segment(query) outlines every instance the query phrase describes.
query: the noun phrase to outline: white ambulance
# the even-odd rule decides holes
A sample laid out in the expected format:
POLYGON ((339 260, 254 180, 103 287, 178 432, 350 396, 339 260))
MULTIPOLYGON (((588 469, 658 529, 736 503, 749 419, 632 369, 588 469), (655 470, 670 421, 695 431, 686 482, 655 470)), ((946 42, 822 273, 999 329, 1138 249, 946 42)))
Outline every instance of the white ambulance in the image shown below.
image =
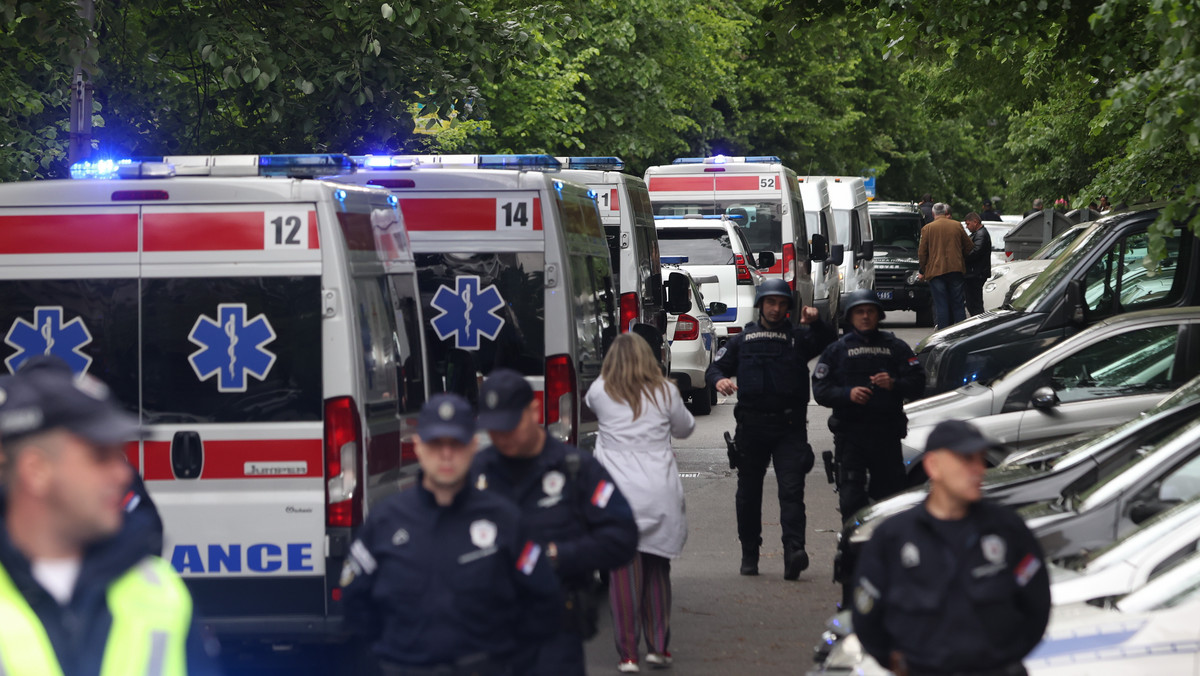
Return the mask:
POLYGON ((810 236, 820 234, 829 242, 829 258, 823 261, 813 261, 812 274, 814 289, 814 305, 821 313, 821 317, 835 326, 839 321, 841 286, 841 265, 844 258, 844 246, 837 238, 827 182, 823 176, 801 176, 796 179, 802 199, 807 230, 810 236))
POLYGON ((671 365, 667 311, 664 305, 664 281, 652 208, 645 182, 639 177, 623 173, 624 163, 617 157, 558 157, 563 167, 560 177, 582 184, 594 192, 609 247, 613 278, 619 298, 619 326, 621 332, 633 330, 647 339, 656 349, 656 353, 669 374, 671 365))
POLYGON ((795 173, 773 156, 756 156, 740 157, 715 156, 698 158, 678 158, 670 165, 654 166, 647 169, 646 177, 655 216, 681 216, 692 214, 727 216, 743 230, 756 257, 765 252, 772 252, 774 261, 770 268, 763 271, 765 276, 783 278, 793 288, 796 304, 813 305, 814 299, 810 260, 825 260, 828 256, 828 243, 822 236, 814 237, 811 250, 795 173))
POLYGON ((599 426, 594 416, 581 401, 583 393, 599 375, 603 357, 618 332, 616 291, 613 287, 608 247, 594 195, 585 187, 561 177, 557 159, 541 155, 356 156, 359 171, 334 180, 386 187, 397 196, 413 246, 424 313, 429 320, 426 336, 431 391, 453 391, 477 402, 479 384, 494 368, 509 367, 523 373, 543 399, 543 421, 550 434, 590 450, 599 426))
POLYGON ((4 330, 3 363, 12 372, 31 355, 52 354, 105 381, 144 425, 149 437, 128 447, 129 460, 142 475, 164 521, 164 557, 186 578, 198 614, 224 639, 280 642, 335 639, 341 628, 339 574, 352 534, 370 505, 416 475, 409 437, 415 412, 426 398, 420 312, 412 253, 395 198, 385 191, 294 177, 341 171, 350 164, 344 156, 215 156, 76 165, 77 179, 0 184, 0 329, 4 330))
POLYGON ((836 230, 837 241, 845 246, 845 257, 841 264, 843 296, 857 289, 874 289, 875 279, 873 256, 873 236, 868 208, 868 199, 863 179, 859 177, 835 177, 826 177, 836 230))

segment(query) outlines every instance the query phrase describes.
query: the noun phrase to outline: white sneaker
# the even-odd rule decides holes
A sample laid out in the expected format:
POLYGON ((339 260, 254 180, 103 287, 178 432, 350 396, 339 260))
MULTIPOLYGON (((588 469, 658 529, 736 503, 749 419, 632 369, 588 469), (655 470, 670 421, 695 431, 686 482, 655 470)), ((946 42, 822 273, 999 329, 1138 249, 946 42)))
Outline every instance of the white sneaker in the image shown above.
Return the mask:
POLYGON ((637 662, 633 660, 620 661, 617 667, 617 671, 621 673, 640 673, 640 668, 637 662))
POLYGON ((653 667, 658 668, 664 668, 670 666, 673 661, 671 654, 667 651, 662 652, 664 653, 656 653, 652 652, 647 654, 646 661, 648 663, 653 667))

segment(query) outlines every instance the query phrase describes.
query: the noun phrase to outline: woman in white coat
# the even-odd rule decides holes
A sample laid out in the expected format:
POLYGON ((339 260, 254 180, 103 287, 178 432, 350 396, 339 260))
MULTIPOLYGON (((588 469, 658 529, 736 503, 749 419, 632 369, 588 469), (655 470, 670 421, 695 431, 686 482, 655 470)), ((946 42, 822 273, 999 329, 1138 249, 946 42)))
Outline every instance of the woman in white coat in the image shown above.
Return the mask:
POLYGON ((683 489, 670 439, 690 436, 696 421, 685 408, 677 386, 663 376, 647 342, 631 332, 615 339, 602 365, 601 377, 591 386, 584 401, 599 419, 599 434, 594 454, 610 473, 632 507, 639 531, 638 554, 630 565, 611 572, 609 591, 616 647, 619 654, 618 672, 638 673, 639 636, 644 632, 648 652, 645 662, 660 668, 671 664, 669 651, 671 591, 669 576, 670 560, 681 554, 687 535, 683 489))

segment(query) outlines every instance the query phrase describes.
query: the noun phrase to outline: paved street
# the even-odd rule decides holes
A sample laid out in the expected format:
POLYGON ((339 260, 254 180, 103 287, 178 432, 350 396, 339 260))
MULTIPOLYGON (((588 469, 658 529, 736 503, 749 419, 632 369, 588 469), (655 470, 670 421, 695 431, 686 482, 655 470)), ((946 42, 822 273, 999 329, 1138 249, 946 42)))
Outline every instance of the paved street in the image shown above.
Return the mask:
MULTIPOLYGON (((832 448, 832 437, 826 425, 828 409, 811 404, 808 417, 810 441, 818 457, 815 470, 807 476, 806 495, 810 567, 797 582, 784 582, 778 506, 773 472, 769 470, 764 491, 762 558, 759 577, 742 577, 736 572, 741 558, 734 515, 735 473, 728 469, 722 432, 734 429, 733 400, 722 401, 709 416, 697 418, 697 428, 691 438, 675 442, 687 503, 689 538, 684 553, 672 566, 673 602, 671 651, 675 659, 674 672, 681 676, 775 675, 803 673, 811 663, 812 650, 839 598, 839 589, 831 581, 836 532, 840 524, 836 496, 820 465, 820 451, 832 448)), ((610 627, 611 618, 606 606, 601 609, 602 632, 587 645, 589 675, 616 673, 617 658, 610 627)), ((914 313, 890 313, 884 326, 912 345, 931 331, 914 327, 914 313)))

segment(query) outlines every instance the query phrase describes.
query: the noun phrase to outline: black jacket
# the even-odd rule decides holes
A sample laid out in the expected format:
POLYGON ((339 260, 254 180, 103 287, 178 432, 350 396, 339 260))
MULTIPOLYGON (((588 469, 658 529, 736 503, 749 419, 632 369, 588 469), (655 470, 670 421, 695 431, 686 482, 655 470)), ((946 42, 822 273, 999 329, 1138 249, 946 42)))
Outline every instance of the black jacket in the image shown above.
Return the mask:
POLYGON ((990 235, 986 227, 981 226, 976 232, 969 234, 974 246, 972 252, 965 257, 965 278, 972 279, 987 279, 990 275, 991 266, 992 244, 990 235))
POLYGON ((466 486, 449 506, 439 506, 419 478, 416 486, 382 500, 372 510, 350 550, 342 576, 347 623, 372 641, 372 651, 384 661, 409 666, 440 666, 482 654, 499 663, 511 663, 521 644, 552 634, 557 627, 561 601, 556 580, 543 549, 530 541, 517 508, 501 497, 466 486))
POLYGON ((789 409, 803 411, 809 400, 808 375, 807 363, 838 338, 836 330, 820 319, 808 325, 787 325, 777 330, 768 329, 757 322, 746 323, 744 332, 732 336, 718 352, 716 358, 706 371, 706 382, 712 388, 722 378, 738 377, 738 408, 745 406, 764 413, 789 409))
POLYGON ((849 330, 836 342, 827 347, 817 362, 812 379, 813 392, 817 403, 833 409, 828 425, 833 433, 867 436, 885 434, 892 438, 901 438, 905 435, 907 420, 903 410, 904 401, 917 399, 924 395, 925 379, 924 372, 908 344, 890 332, 877 331, 869 337, 849 330), (871 386, 870 376, 886 371, 893 377, 894 385, 891 391, 871 386), (850 391, 857 386, 872 388, 872 395, 866 404, 856 404, 850 400, 850 391))
POLYGON ((1021 661, 1040 641, 1048 622, 1051 604, 1048 576, 1040 546, 1022 520, 1010 508, 986 502, 975 503, 961 522, 943 522, 931 516, 923 503, 882 523, 864 548, 854 577, 853 626, 867 652, 886 667, 892 651, 899 651, 913 670, 956 672, 995 668, 1021 661))
MULTIPOLYGON (((97 676, 100 671, 113 618, 108 608, 106 594, 110 585, 150 554, 157 555, 161 545, 161 531, 155 528, 157 519, 135 509, 116 535, 92 546, 86 550, 73 595, 68 605, 63 608, 33 577, 29 560, 11 542, 4 522, 7 511, 5 496, 0 491, 0 563, 36 614, 46 632, 65 676, 97 676)), ((188 676, 207 676, 221 673, 213 657, 217 650, 215 640, 205 636, 193 617, 186 644, 188 676)))

